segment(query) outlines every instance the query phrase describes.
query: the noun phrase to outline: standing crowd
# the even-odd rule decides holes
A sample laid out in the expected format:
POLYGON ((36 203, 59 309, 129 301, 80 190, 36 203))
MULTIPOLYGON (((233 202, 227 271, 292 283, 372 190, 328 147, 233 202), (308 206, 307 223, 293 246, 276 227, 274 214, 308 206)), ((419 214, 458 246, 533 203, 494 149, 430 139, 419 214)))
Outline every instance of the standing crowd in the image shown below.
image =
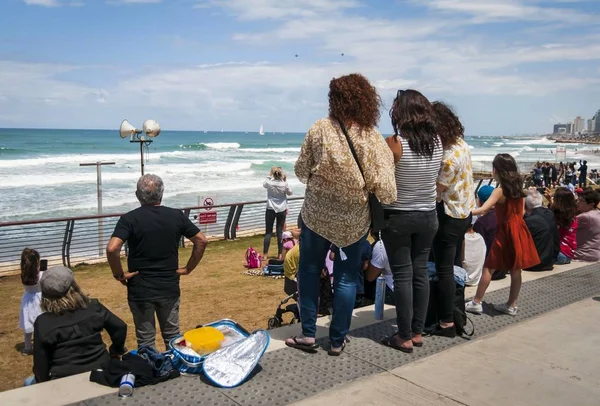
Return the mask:
MULTIPOLYGON (((389 113, 394 134, 385 139, 377 129, 382 102, 374 86, 361 74, 352 74, 331 80, 329 92, 329 114, 312 125, 305 138, 294 170, 298 178, 307 185, 297 233, 284 232, 288 196, 292 193, 281 168, 274 167, 264 185, 268 194, 263 258, 267 258, 274 224, 276 228, 278 260, 283 261, 286 279, 297 281, 302 335, 286 339, 287 346, 315 352, 320 289, 324 281, 333 280, 329 354, 336 357, 343 352, 357 300, 368 292, 367 284, 383 274, 387 285, 385 301, 396 306, 397 333, 382 340, 383 344, 409 354, 422 345, 427 314, 434 310, 437 324, 427 333, 452 338, 458 333, 454 318, 457 266, 466 268, 466 283, 479 286, 474 299, 466 304, 466 312, 482 313, 482 300, 491 280, 509 273, 512 281, 508 301, 494 308, 507 315, 516 315, 522 270, 546 270, 573 260, 600 261, 600 194, 589 188, 574 194, 566 187, 545 196, 551 204, 543 208, 543 196, 537 188, 525 190, 516 162, 510 154, 498 154, 493 161, 493 176, 500 187, 485 186, 475 194, 470 151, 464 139, 464 128, 456 114, 443 102, 432 102, 416 90, 398 90, 389 113), (436 273, 435 284, 429 279, 432 267, 436 273), (370 232, 375 241, 371 247, 367 240, 370 232)), ((208 240, 182 211, 162 206, 164 184, 157 175, 144 175, 138 181, 136 194, 140 207, 120 217, 105 251, 115 280, 126 287, 128 303, 133 318, 138 348, 154 347, 157 318, 165 346, 179 334, 180 278, 190 274, 202 259, 208 240), (179 267, 178 248, 184 236, 194 245, 185 267, 179 267), (126 243, 128 251, 126 270, 121 263, 121 252, 126 243)), ((103 367, 111 357, 124 355, 127 325, 103 305, 82 292, 69 269, 60 266, 44 270, 38 253, 27 248, 21 255, 22 282, 25 287, 21 308, 21 326, 25 334, 25 354, 34 354, 34 376, 27 380, 28 385, 103 367), (107 350, 102 340, 102 331, 107 330, 113 345, 107 350)), ((548 173, 553 182, 555 170, 548 173)))

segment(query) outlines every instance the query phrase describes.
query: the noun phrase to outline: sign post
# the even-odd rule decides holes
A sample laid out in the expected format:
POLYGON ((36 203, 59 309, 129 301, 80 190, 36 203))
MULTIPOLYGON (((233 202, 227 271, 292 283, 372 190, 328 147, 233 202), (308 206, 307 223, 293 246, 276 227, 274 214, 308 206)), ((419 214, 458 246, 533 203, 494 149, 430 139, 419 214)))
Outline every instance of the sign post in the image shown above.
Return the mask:
POLYGON ((208 234, 208 224, 217 224, 217 212, 212 210, 214 209, 211 207, 215 205, 213 198, 208 197, 204 199, 203 207, 204 205, 206 212, 202 213, 203 212, 199 213, 199 224, 202 225, 202 224, 206 225, 205 229, 205 233, 208 234))
MULTIPOLYGON (((91 163, 80 163, 80 166, 96 166, 97 170, 97 209, 98 215, 102 215, 103 211, 102 204, 102 178, 101 169, 102 165, 114 165, 116 162, 98 162, 91 163)), ((102 219, 98 218, 98 252, 100 257, 102 257, 104 253, 103 234, 103 230, 102 219)))

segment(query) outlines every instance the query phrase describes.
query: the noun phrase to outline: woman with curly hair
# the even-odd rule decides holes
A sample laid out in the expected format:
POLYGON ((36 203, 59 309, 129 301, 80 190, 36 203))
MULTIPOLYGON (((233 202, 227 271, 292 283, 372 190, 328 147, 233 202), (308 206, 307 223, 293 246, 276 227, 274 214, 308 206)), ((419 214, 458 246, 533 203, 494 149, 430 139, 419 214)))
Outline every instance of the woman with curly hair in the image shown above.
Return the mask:
POLYGON ((394 291, 398 330, 397 334, 382 340, 385 345, 406 353, 413 353, 413 346, 423 346, 422 336, 429 299, 429 285, 427 264, 433 240, 438 228, 438 219, 436 213, 436 182, 440 169, 443 150, 441 141, 436 131, 435 118, 431 104, 419 91, 409 90, 399 90, 390 111, 390 115, 395 134, 386 140, 394 155, 397 192, 396 201, 385 207, 386 227, 382 232, 382 239, 387 253, 394 279, 394 291))
POLYGON ((475 190, 473 181, 472 164, 469 146, 464 139, 464 128, 456 114, 444 103, 437 101, 432 104, 436 122, 437 132, 441 140, 444 151, 441 166, 437 180, 439 228, 433 243, 433 249, 438 279, 436 286, 436 296, 438 324, 432 334, 452 338, 456 336, 456 330, 454 326, 454 310, 455 292, 454 265, 462 266, 462 246, 465 235, 472 221, 471 211, 475 209, 475 190))
POLYGON ((574 257, 577 249, 577 238, 576 238, 578 226, 577 213, 577 203, 574 194, 567 188, 562 187, 557 189, 552 199, 551 211, 552 209, 559 230, 560 242, 560 251, 556 263, 560 265, 570 263, 574 257))
POLYGON ((356 296, 357 282, 361 267, 361 247, 367 236, 371 223, 368 199, 371 192, 383 203, 392 203, 396 195, 393 156, 376 127, 380 116, 381 101, 375 89, 363 75, 351 74, 331 80, 329 92, 329 116, 316 122, 307 133, 295 169, 296 176, 307 185, 304 202, 301 212, 302 219, 299 268, 297 273, 302 325, 302 336, 286 339, 286 345, 306 351, 315 351, 318 347, 315 341, 320 277, 330 245, 335 245, 334 286, 334 303, 329 335, 331 343, 330 355, 340 355, 345 345, 345 336, 349 330, 356 296))

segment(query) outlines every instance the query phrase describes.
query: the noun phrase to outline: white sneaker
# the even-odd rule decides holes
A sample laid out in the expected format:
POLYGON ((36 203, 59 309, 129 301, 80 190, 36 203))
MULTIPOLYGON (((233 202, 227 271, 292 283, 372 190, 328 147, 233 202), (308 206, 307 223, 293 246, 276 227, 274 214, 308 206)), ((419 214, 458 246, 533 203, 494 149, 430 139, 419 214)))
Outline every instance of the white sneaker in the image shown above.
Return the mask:
POLYGON ((518 312, 518 306, 510 307, 505 303, 506 304, 497 305, 493 305, 493 307, 496 311, 512 316, 516 316, 518 312))
POLYGON ((481 303, 477 303, 473 300, 468 302, 465 305, 465 311, 469 313, 480 315, 482 314, 483 310, 482 304, 481 303))

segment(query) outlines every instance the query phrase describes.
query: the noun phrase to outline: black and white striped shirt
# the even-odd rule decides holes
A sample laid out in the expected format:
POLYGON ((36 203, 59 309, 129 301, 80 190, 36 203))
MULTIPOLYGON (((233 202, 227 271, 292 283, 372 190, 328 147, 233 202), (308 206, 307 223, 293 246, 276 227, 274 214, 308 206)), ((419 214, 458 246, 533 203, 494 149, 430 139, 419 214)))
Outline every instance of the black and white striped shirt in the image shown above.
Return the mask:
POLYGON ((430 211, 435 210, 437 196, 436 183, 440 169, 443 152, 441 141, 437 143, 432 157, 418 155, 411 150, 408 141, 400 136, 403 152, 400 160, 395 168, 395 176, 397 188, 397 201, 384 207, 387 209, 405 211, 430 211))

